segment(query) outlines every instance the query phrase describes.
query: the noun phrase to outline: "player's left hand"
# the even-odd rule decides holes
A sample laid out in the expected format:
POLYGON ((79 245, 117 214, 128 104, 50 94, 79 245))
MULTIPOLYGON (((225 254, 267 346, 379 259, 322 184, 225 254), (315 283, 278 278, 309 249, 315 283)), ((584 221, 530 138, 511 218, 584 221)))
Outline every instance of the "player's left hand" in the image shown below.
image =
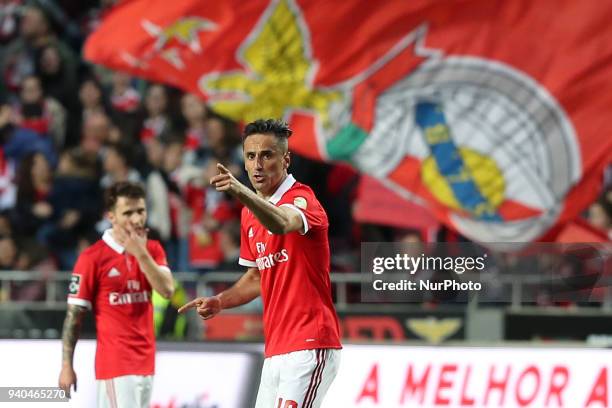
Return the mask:
POLYGON ((115 238, 119 244, 123 246, 127 252, 136 257, 137 257, 146 253, 147 231, 145 228, 142 232, 138 232, 131 224, 126 226, 118 226, 115 230, 115 238))
POLYGON ((244 187, 226 167, 220 163, 217 163, 217 169, 219 173, 210 179, 210 185, 215 187, 217 191, 227 192, 230 194, 235 195, 244 187))
POLYGON ((222 309, 220 297, 216 296, 210 297, 203 297, 197 298, 189 302, 178 309, 178 313, 181 313, 192 308, 196 308, 197 312, 203 320, 207 320, 213 317, 219 313, 222 309))

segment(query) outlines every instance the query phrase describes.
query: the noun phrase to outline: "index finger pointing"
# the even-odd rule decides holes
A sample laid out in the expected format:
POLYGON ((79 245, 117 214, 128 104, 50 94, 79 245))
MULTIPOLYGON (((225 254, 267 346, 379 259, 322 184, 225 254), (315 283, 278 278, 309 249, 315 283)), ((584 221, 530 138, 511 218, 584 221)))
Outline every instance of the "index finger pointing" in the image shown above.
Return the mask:
POLYGON ((182 313, 187 310, 192 308, 196 308, 199 304, 200 299, 195 299, 191 301, 182 306, 178 309, 178 313, 182 313))
POLYGON ((214 184, 221 181, 226 181, 228 180, 228 176, 225 174, 218 174, 214 176, 209 180, 210 185, 211 184, 214 184))
POLYGON ((217 163, 217 169, 223 174, 230 174, 230 172, 225 166, 220 163, 217 163))

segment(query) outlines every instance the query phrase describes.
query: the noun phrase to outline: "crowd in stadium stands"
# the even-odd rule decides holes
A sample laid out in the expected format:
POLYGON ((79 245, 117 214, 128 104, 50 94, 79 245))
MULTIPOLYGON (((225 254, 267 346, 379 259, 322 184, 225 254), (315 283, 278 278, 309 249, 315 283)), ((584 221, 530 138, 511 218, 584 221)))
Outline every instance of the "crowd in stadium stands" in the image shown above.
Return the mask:
MULTIPOLYGON (((208 181, 216 172, 216 163, 221 162, 244 182, 248 182, 243 167, 240 133, 238 125, 212 112, 198 96, 90 65, 80 58, 80 49, 89 31, 95 27, 109 2, 64 2, 0 1, 0 269, 5 270, 70 270, 81 250, 96 240, 108 225, 103 216, 102 200, 105 189, 115 182, 123 180, 140 181, 147 187, 150 234, 164 243, 173 271, 237 270, 240 232, 238 203, 207 185, 208 181)), ((318 196, 326 197, 328 203, 340 192, 342 205, 334 205, 338 220, 345 220, 350 212, 350 201, 353 191, 326 191, 329 185, 358 179, 356 171, 294 157, 291 171, 297 178, 320 189, 318 196)), ((337 237, 351 236, 351 224, 344 222, 336 233, 337 237)), ((35 298, 41 291, 31 290, 18 292, 16 296, 35 298)))
MULTIPOLYGON (((221 162, 243 181, 247 182, 242 163, 240 130, 236 124, 214 113, 198 96, 89 65, 79 55, 85 38, 96 26, 112 1, 44 1, 0 0, 0 212, 0 270, 39 270, 50 274, 57 270, 70 270, 80 250, 93 243, 108 226, 103 217, 102 199, 105 187, 122 180, 140 181, 147 187, 150 233, 164 244, 172 269, 178 271, 237 270, 240 230, 238 204, 229 197, 208 186, 208 179, 216 173, 215 164, 221 162)), ((290 170, 297 179, 313 187, 331 219, 332 271, 358 271, 359 241, 423 241, 423 234, 377 225, 357 225, 350 216, 360 174, 347 166, 315 162, 294 154, 290 170)), ((586 214, 593 224, 612 233, 612 192, 593 204, 586 214)), ((40 286, 28 285, 13 292, 19 299, 36 299, 43 295, 40 286)), ((438 239, 445 240, 447 232, 442 231, 438 239)))

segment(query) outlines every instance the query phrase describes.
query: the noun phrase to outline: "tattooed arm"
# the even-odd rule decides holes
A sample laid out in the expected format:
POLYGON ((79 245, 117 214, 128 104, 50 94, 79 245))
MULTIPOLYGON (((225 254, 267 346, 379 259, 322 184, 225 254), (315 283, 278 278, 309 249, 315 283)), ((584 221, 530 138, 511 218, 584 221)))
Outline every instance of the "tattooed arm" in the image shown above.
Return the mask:
POLYGON ((83 317, 87 309, 85 307, 69 304, 63 327, 62 338, 63 351, 62 356, 62 367, 59 379, 59 387, 65 391, 67 396, 70 398, 70 389, 74 384, 74 390, 77 391, 77 378, 73 368, 73 363, 74 351, 80 332, 83 317))

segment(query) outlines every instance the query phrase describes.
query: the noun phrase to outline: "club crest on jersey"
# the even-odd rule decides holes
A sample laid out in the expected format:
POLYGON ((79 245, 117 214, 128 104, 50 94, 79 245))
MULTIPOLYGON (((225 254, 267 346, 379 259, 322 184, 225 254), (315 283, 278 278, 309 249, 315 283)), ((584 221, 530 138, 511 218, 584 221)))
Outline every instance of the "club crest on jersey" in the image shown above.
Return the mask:
POLYGON ((249 228, 248 233, 248 237, 251 238, 254 236, 253 228, 251 228, 253 227, 249 228))

